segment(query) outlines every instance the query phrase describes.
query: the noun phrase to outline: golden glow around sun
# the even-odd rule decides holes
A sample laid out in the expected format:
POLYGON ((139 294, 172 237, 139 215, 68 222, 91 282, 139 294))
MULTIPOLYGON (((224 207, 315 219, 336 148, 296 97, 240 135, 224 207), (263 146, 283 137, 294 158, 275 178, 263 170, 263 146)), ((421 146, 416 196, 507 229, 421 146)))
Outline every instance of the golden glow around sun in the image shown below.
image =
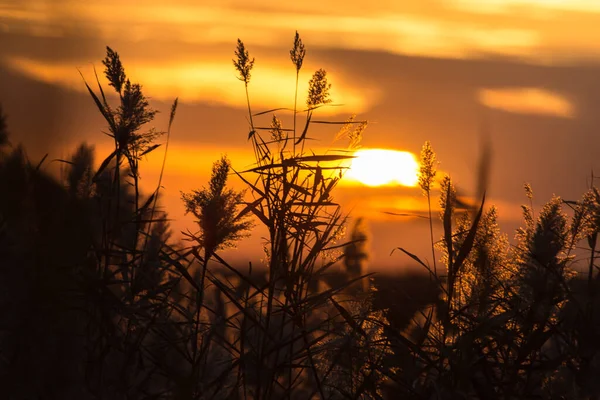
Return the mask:
POLYGON ((345 174, 344 180, 358 182, 368 186, 398 185, 407 186, 416 186, 418 182, 418 177, 419 165, 415 156, 409 152, 384 149, 363 149, 356 152, 350 168, 345 174))

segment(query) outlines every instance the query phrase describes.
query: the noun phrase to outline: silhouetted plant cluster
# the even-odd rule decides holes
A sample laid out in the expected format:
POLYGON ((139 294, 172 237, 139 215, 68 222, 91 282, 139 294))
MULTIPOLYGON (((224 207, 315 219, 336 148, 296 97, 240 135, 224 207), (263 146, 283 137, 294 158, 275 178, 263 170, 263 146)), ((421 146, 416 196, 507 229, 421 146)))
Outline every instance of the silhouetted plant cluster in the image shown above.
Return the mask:
MULTIPOLYGON (((419 184, 428 202, 432 266, 404 248, 398 248, 425 269, 427 275, 391 279, 365 276, 367 230, 360 219, 345 240, 346 216, 332 196, 367 124, 353 116, 342 122, 316 118, 321 108, 332 104, 329 79, 322 68, 313 73, 305 102, 298 103, 298 84, 307 50, 297 32, 289 55, 297 78, 293 106, 253 113, 251 79, 255 61, 240 39, 232 61, 244 86, 248 111, 248 139, 255 154, 255 165, 246 170, 235 170, 226 156, 215 162, 208 186, 181 195, 187 212, 196 218, 196 227, 185 232, 183 243, 171 239, 167 215, 158 206, 171 129, 177 109, 177 99, 170 110, 163 163, 155 191, 144 195, 139 183, 145 155, 160 148, 163 132, 151 126, 155 115, 139 84, 131 82, 117 52, 107 47, 104 74, 112 90, 108 95, 96 75, 95 89, 85 81, 92 100, 104 118, 115 147, 96 166, 94 147, 82 143, 68 159, 60 160, 65 176, 57 180, 44 171, 44 161, 32 163, 21 146, 9 147, 5 117, 0 110, 0 305, 0 382, 6 398, 147 399, 250 399, 511 398, 597 398, 600 394, 600 326, 598 292, 597 239, 600 228, 600 191, 593 186, 579 201, 564 201, 555 196, 535 215, 531 187, 524 187, 530 204, 523 206, 524 226, 517 231, 513 246, 499 228, 496 207, 462 203, 449 175, 437 180, 437 159, 429 141, 422 148, 419 184), (263 269, 249 264, 247 271, 229 264, 221 251, 248 235, 257 223, 266 227, 263 269), (317 155, 307 147, 315 124, 340 127, 335 139, 347 144, 317 155), (435 232, 431 202, 439 186, 442 232, 435 232), (247 190, 235 192, 226 185, 230 178, 242 180, 247 190), (586 279, 576 278, 575 264, 586 263, 586 279), (344 265, 343 274, 332 266, 344 265)), ((486 169, 482 167, 480 181, 484 187, 486 169)))
MULTIPOLYGON (((208 187, 181 195, 187 211, 197 217, 197 231, 188 231, 186 245, 171 241, 166 214, 157 208, 162 172, 155 191, 146 196, 138 189, 143 156, 159 148, 162 133, 150 125, 156 116, 139 84, 130 81, 118 53, 107 47, 104 74, 113 93, 106 92, 96 75, 96 89, 83 81, 105 122, 115 147, 96 167, 93 147, 83 143, 70 158, 63 160, 64 176, 59 182, 43 172, 43 162, 31 164, 20 147, 1 155, 0 164, 2 193, 8 194, 0 199, 0 241, 3 322, 0 373, 5 392, 12 398, 280 398, 338 397, 343 395, 377 397, 383 376, 375 365, 389 347, 382 335, 382 312, 374 313, 369 302, 341 295, 351 281, 328 286, 321 278, 335 262, 343 258, 342 236, 345 217, 331 195, 343 172, 342 162, 352 157, 342 151, 319 155, 304 152, 311 124, 341 124, 340 135, 356 147, 366 123, 352 119, 340 122, 312 120, 316 110, 330 102, 325 70, 318 70, 311 80, 306 110, 279 109, 252 115, 249 88, 254 61, 240 40, 233 61, 245 85, 250 121, 248 137, 256 154, 256 166, 247 171, 234 171, 225 157, 215 163, 208 187), (243 273, 219 256, 220 251, 246 235, 253 224, 251 216, 270 231, 265 247, 267 274, 251 269, 243 273), (254 120, 276 111, 293 114, 294 128, 287 128, 274 114, 268 128, 255 127, 254 120), (248 185, 247 193, 230 190, 225 185, 232 172, 248 185), (296 132, 296 118, 305 114, 303 130, 296 132), (378 335, 378 346, 369 347, 370 334, 378 335)), ((298 79, 306 51, 297 33, 290 55, 298 79)), ((167 133, 167 147, 178 101, 173 102, 167 133)), ((3 145, 8 141, 3 117, 0 131, 3 145)), ((355 270, 353 281, 362 278, 355 270)))
MULTIPOLYGON (((484 212, 484 198, 480 207, 459 204, 452 180, 446 175, 440 182, 441 217, 443 229, 441 240, 433 244, 442 255, 441 261, 447 268, 443 275, 404 249, 400 249, 426 268, 442 294, 438 303, 419 311, 407 329, 388 329, 396 356, 389 364, 398 367, 394 374, 396 395, 419 398, 475 398, 488 399, 521 398, 596 398, 599 394, 599 386, 589 378, 598 374, 598 304, 596 290, 600 278, 594 262, 597 222, 595 218, 598 190, 594 187, 579 201, 564 201, 556 196, 543 207, 536 218, 532 204, 533 192, 528 184, 524 189, 531 205, 523 205, 524 228, 517 229, 514 246, 509 245, 508 237, 500 233, 495 206, 484 212), (584 280, 576 278, 575 264, 587 258, 576 259, 572 251, 586 238, 589 248, 577 248, 583 253, 590 253, 587 288, 583 285, 584 280), (566 206, 572 208, 571 218, 562 210, 566 206), (396 364, 403 359, 398 354, 407 357, 402 364, 396 364)), ((435 155, 427 142, 422 153, 421 185, 426 194, 431 187, 427 182, 435 155)))

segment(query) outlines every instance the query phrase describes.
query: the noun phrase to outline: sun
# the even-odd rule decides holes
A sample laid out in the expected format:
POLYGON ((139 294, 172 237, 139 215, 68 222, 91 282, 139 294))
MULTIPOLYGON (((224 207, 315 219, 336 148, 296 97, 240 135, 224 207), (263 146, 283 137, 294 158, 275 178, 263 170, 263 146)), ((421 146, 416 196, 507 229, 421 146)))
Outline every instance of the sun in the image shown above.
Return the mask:
POLYGON ((353 158, 350 168, 345 174, 344 179, 348 181, 360 182, 365 185, 374 187, 388 185, 416 186, 418 182, 419 164, 415 156, 409 152, 385 149, 362 149, 353 154, 357 158, 353 158))

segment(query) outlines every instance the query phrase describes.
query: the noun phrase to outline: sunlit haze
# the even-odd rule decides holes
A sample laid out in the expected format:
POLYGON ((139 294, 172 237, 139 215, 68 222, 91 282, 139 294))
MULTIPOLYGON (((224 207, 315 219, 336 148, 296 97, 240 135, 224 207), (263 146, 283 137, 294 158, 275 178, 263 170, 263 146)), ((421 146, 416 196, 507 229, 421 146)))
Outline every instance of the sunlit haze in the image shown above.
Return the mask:
POLYGON ((0 397, 7 399, 357 399, 600 399, 600 43, 600 0, 0 0, 0 397))
POLYGON ((368 186, 396 185, 411 186, 416 186, 418 179, 419 164, 414 155, 408 152, 385 149, 364 149, 356 152, 350 168, 344 177, 346 180, 359 182, 368 186))
MULTIPOLYGON (((600 147, 600 79, 600 1, 590 0, 437 0, 365 2, 350 0, 287 2, 268 0, 245 2, 237 0, 169 0, 84 2, 73 0, 0 0, 0 103, 6 115, 12 144, 22 143, 34 164, 49 154, 42 168, 56 172, 61 164, 50 160, 66 159, 81 141, 96 145, 96 165, 109 155, 113 140, 102 133, 108 130, 85 86, 82 77, 96 89, 94 67, 104 88, 108 88, 101 63, 108 45, 119 53, 129 79, 140 84, 152 107, 160 112, 152 124, 158 131, 166 131, 171 103, 179 97, 179 106, 172 129, 163 179, 160 204, 167 210, 174 236, 195 227, 191 216, 185 216, 180 192, 207 186, 213 161, 227 154, 237 172, 251 168, 254 161, 245 88, 232 65, 237 38, 242 39, 255 62, 247 92, 253 114, 277 109, 254 117, 254 124, 267 130, 275 113, 285 130, 292 128, 296 72, 289 55, 296 29, 306 46, 306 56, 298 77, 298 109, 305 110, 310 77, 320 67, 327 71, 331 103, 315 110, 308 143, 315 146, 305 151, 348 151, 348 141, 337 141, 339 123, 353 116, 368 123, 351 166, 333 196, 353 218, 364 216, 372 234, 370 262, 391 267, 407 259, 389 253, 397 246, 409 247, 417 253, 428 246, 428 225, 421 222, 428 204, 417 184, 418 160, 423 143, 429 139, 438 157, 438 179, 449 173, 463 197, 472 199, 480 193, 478 174, 483 143, 490 142, 487 202, 498 205, 500 218, 510 231, 519 223, 523 181, 530 182, 536 194, 533 201, 541 204, 555 193, 572 200, 588 187, 590 172, 600 167, 597 151, 600 147)), ((155 190, 162 165, 167 136, 161 136, 159 149, 141 161, 140 184, 144 191, 155 190)), ((243 260, 247 252, 261 258, 262 232, 240 242, 237 257, 243 260)), ((244 190, 244 183, 232 174, 229 185, 244 190)), ((304 127, 306 112, 299 112, 296 125, 304 127)), ((109 88, 106 93, 113 106, 119 101, 109 88)), ((437 208, 437 190, 431 203, 437 208)))

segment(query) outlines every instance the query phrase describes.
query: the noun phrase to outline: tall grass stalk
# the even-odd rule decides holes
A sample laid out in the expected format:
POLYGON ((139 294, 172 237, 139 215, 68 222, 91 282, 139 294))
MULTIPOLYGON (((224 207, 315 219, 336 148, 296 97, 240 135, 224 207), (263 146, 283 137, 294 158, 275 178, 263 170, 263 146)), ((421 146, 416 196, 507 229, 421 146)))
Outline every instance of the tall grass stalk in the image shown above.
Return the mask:
POLYGON ((299 74, 302 67, 303 61, 306 53, 304 45, 300 37, 298 32, 296 30, 293 47, 290 51, 290 57, 296 69, 296 76, 294 98, 293 121, 293 150, 295 154, 296 130, 297 104, 298 92, 299 74))
POLYGON ((420 160, 419 183, 424 195, 426 195, 428 204, 429 222, 431 247, 434 277, 437 277, 437 266, 433 233, 433 221, 431 207, 431 189, 434 182, 437 171, 436 170, 436 156, 432 149, 429 140, 422 147, 420 160))
MULTIPOLYGON (((257 157, 255 168, 236 173, 249 188, 252 199, 246 203, 247 209, 270 231, 266 247, 268 274, 266 285, 257 294, 261 299, 258 303, 259 320, 265 332, 273 332, 274 336, 265 333, 256 345, 243 340, 246 352, 251 345, 260 365, 255 367, 258 375, 254 385, 245 387, 244 392, 255 398, 271 398, 282 390, 289 395, 295 391, 312 387, 320 397, 325 397, 326 386, 320 373, 322 360, 316 360, 324 339, 331 334, 332 317, 321 318, 320 313, 333 303, 344 309, 342 305, 333 302, 333 295, 341 291, 343 287, 323 292, 315 291, 315 284, 328 268, 343 257, 342 253, 331 258, 325 256, 344 247, 336 243, 342 231, 345 220, 338 205, 332 201, 332 192, 343 172, 342 162, 353 157, 343 154, 307 155, 304 150, 311 124, 332 122, 313 120, 315 110, 329 103, 329 84, 324 70, 318 70, 310 80, 305 125, 301 134, 296 136, 295 120, 298 110, 294 107, 294 127, 286 130, 274 115, 268 129, 257 128, 250 120, 251 139, 257 157), (271 136, 267 140, 261 133, 267 129, 271 136), (252 181, 248 175, 256 175, 252 181)), ((298 79, 305 53, 301 38, 297 33, 290 54, 296 69, 296 81, 298 79)), ((241 75, 249 55, 239 50, 244 45, 238 42, 236 67, 241 75)), ((355 133, 354 124, 364 129, 364 120, 349 122, 334 122, 355 133)), ((253 116, 257 117, 269 112, 260 112, 253 116)), ((294 102, 297 103, 297 84, 294 102)))

